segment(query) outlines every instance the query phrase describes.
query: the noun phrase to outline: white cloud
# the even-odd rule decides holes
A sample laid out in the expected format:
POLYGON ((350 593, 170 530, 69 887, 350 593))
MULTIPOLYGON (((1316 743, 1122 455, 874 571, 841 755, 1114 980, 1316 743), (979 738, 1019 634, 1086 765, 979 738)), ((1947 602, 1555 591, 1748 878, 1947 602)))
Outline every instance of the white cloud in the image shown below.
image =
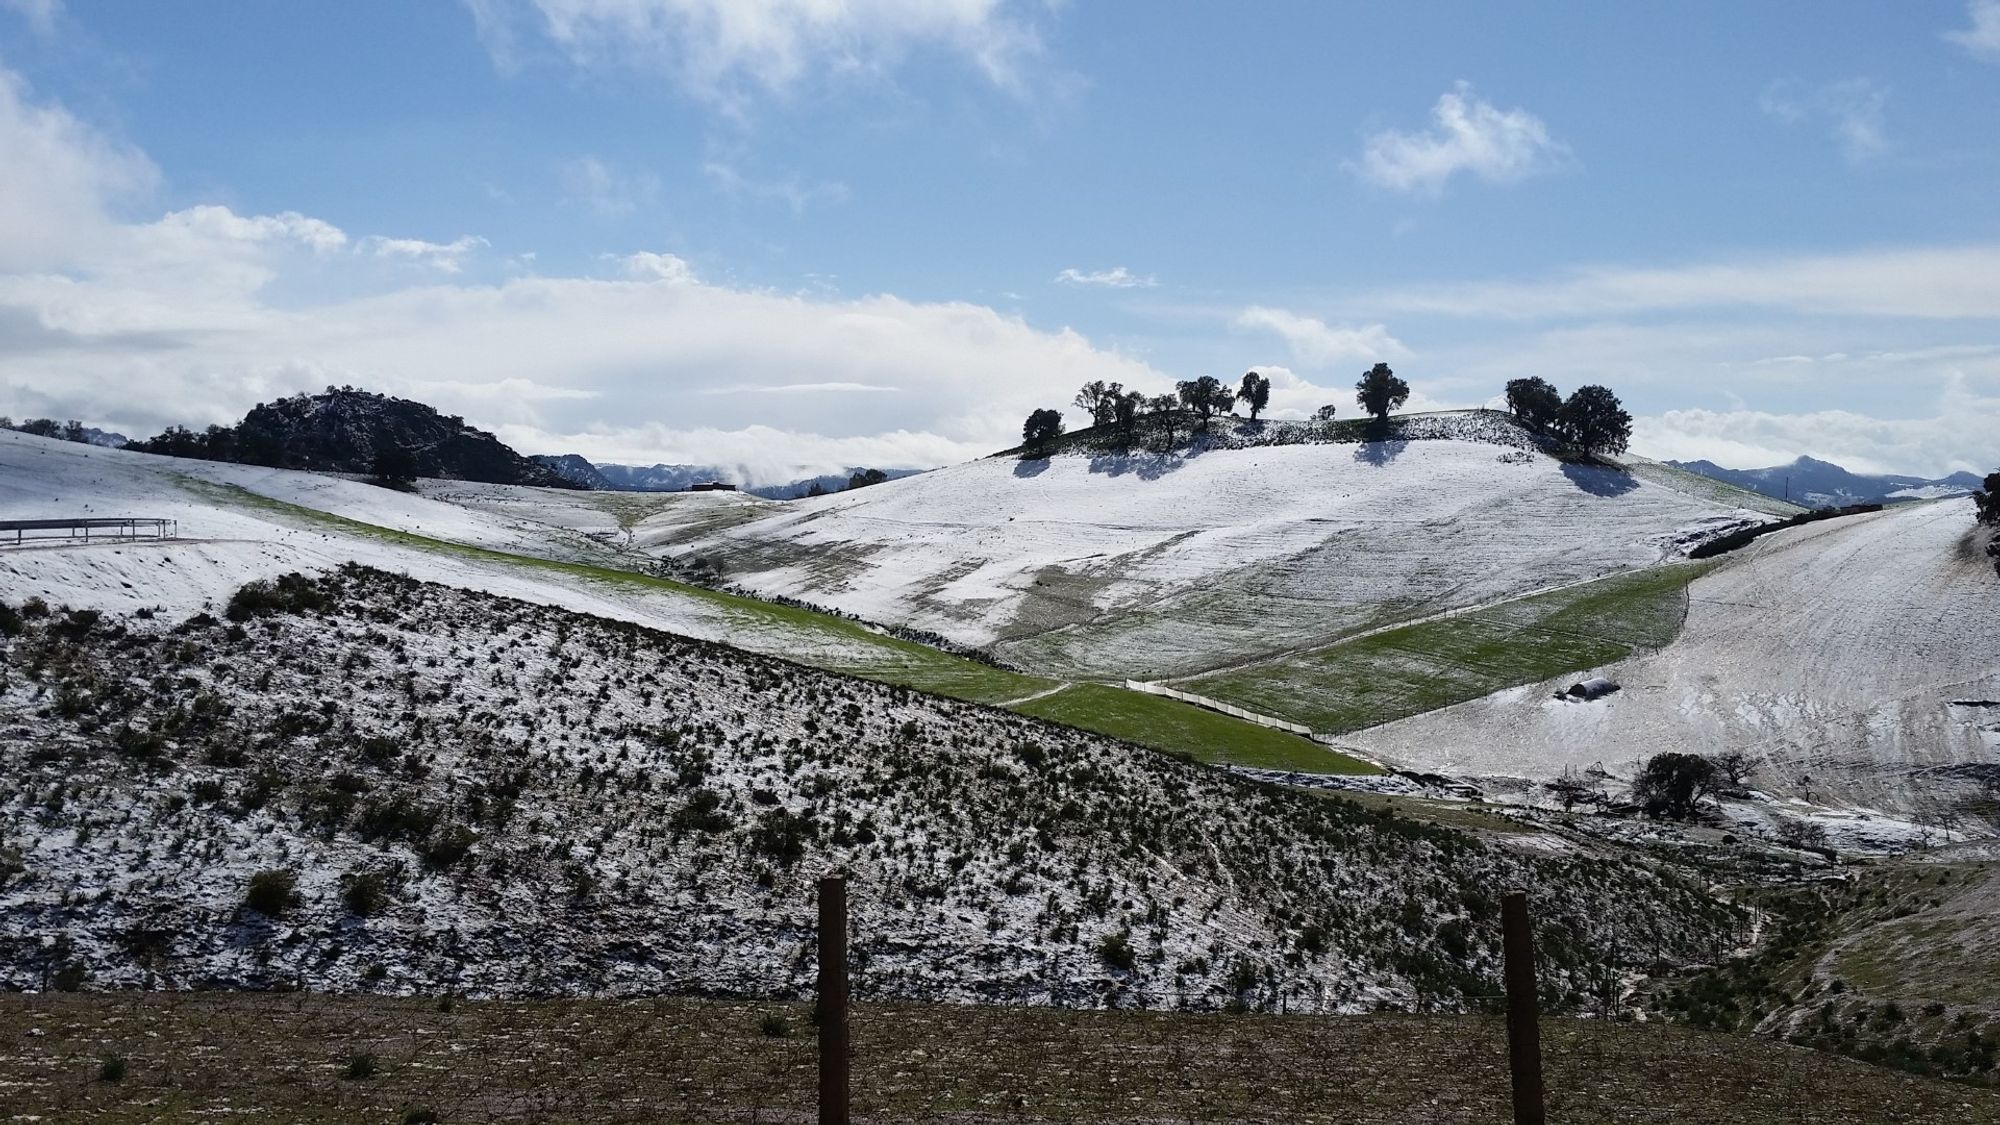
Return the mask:
POLYGON ((1574 270, 1553 279, 1424 286, 1364 297, 1355 302, 1358 308, 1499 318, 1586 316, 1676 309, 1754 307, 1824 315, 1935 318, 2000 318, 2000 245, 1976 245, 1870 250, 1830 254, 1752 258, 1739 261, 1656 268, 1594 267, 1574 270))
POLYGON ((529 452, 575 450, 625 460, 724 461, 761 480, 863 464, 931 466, 1011 445, 1028 410, 1068 400, 1080 383, 1099 378, 1157 391, 1172 385, 1165 375, 1068 330, 1046 331, 988 307, 960 302, 916 302, 890 295, 841 298, 777 293, 704 282, 682 257, 656 250, 618 256, 616 278, 522 275, 512 259, 484 261, 472 236, 452 243, 348 234, 331 223, 296 213, 245 216, 221 205, 199 205, 138 222, 113 214, 112 199, 127 183, 149 184, 152 166, 52 107, 29 105, 14 78, 0 69, 0 140, 42 158, 0 182, 18 209, 5 213, 6 230, 52 232, 46 244, 11 243, 0 271, 0 413, 73 417, 135 434, 233 419, 258 400, 344 382, 427 399, 504 435, 529 452), (378 255, 464 271, 407 283, 380 271, 378 255))
POLYGON ((660 186, 658 177, 650 173, 628 173, 591 155, 562 161, 558 167, 558 178, 566 197, 605 218, 620 218, 631 215, 642 207, 650 207, 656 200, 660 186))
POLYGON ((115 233, 112 215, 116 207, 148 197, 158 180, 158 171, 141 152, 107 137, 74 118, 60 106, 31 103, 26 83, 15 73, 0 68, 0 169, 0 270, 29 270, 62 267, 115 233))
POLYGON ((404 260, 446 273, 456 274, 462 271, 465 258, 477 249, 488 246, 487 240, 482 237, 467 235, 448 243, 436 243, 419 239, 370 236, 361 243, 361 250, 378 257, 404 260))
POLYGON ((1989 61, 2000 61, 2000 0, 1968 0, 1967 11, 1972 25, 1966 29, 1946 32, 1943 38, 1958 45, 1976 57, 1989 61))
POLYGON ((21 16, 38 35, 49 35, 53 33, 57 19, 63 8, 62 0, 0 0, 0 6, 13 10, 21 16))
POLYGON ((1074 268, 1065 268, 1054 279, 1055 283, 1079 286, 1089 286, 1115 288, 1148 288, 1157 286, 1157 281, 1152 275, 1140 276, 1132 273, 1123 265, 1106 270, 1084 271, 1074 268))
POLYGON ((1295 361, 1311 366, 1321 366, 1343 360, 1362 360, 1370 362, 1409 355, 1407 347, 1390 335, 1385 325, 1378 323, 1355 328, 1330 326, 1320 319, 1276 308, 1253 306, 1243 310, 1232 322, 1238 330, 1263 330, 1275 333, 1286 342, 1295 361))
POLYGON ((482 41, 502 69, 518 67, 524 25, 577 65, 623 65, 665 72, 696 98, 734 107, 754 93, 785 94, 811 77, 852 78, 884 75, 914 50, 937 50, 968 63, 995 86, 1018 93, 1026 90, 1025 66, 1043 52, 1033 18, 1039 6, 1022 0, 807 0, 467 0, 482 41))
POLYGON ((1882 155, 1889 148, 1884 111, 1890 93, 1886 86, 1867 78, 1853 78, 1810 88, 1789 80, 1778 80, 1767 87, 1760 99, 1761 109, 1774 118, 1789 125, 1816 124, 1825 127, 1849 163, 1862 163, 1882 155))
POLYGON ((669 253, 647 252, 641 251, 626 256, 621 259, 627 276, 637 279, 680 284, 692 284, 698 280, 692 266, 682 258, 669 253))
POLYGON ((1800 412, 1676 410, 1634 420, 1633 449, 1652 457, 1681 460, 1708 459, 1728 467, 1760 467, 1786 463, 1802 454, 1833 462, 1851 470, 1866 473, 1903 472, 1935 477, 1962 470, 1985 474, 2000 466, 2000 453, 1992 450, 1992 435, 2000 430, 2000 397, 1978 395, 1960 377, 1949 380, 1926 416, 1899 418, 1874 417, 1844 410, 1800 412), (1982 461, 1970 451, 1984 449, 1989 455, 1982 461))
POLYGON ((1491 183, 1512 183, 1558 166, 1567 156, 1568 148, 1553 138, 1542 120, 1523 109, 1501 110, 1476 96, 1469 84, 1461 81, 1440 97, 1433 111, 1435 128, 1421 132, 1386 130, 1367 139, 1357 170, 1366 180, 1394 190, 1436 196, 1453 176, 1463 171, 1491 183))

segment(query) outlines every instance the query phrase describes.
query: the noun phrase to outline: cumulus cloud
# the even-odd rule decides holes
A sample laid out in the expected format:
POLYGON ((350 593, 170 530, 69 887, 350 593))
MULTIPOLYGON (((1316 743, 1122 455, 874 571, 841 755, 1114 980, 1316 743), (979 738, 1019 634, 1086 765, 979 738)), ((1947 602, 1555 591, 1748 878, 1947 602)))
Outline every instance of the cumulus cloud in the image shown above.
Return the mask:
POLYGON ((641 251, 620 258, 627 276, 637 279, 680 284, 691 284, 698 280, 693 268, 687 261, 673 254, 641 251))
POLYGON ((1967 11, 1971 24, 1969 28, 1945 32, 1944 38, 1964 49, 1975 57, 1988 61, 2000 61, 2000 0, 1968 0, 1967 11))
POLYGON ((1017 93, 1027 91, 1027 65, 1043 53, 1034 18, 1040 5, 1012 0, 844 0, 835 4, 820 0, 467 0, 482 42, 503 70, 519 66, 525 37, 546 43, 574 64, 633 67, 665 73, 696 98, 733 107, 754 94, 784 94, 811 78, 861 78, 884 75, 915 50, 932 50, 966 62, 994 86, 1017 93))
POLYGON ((656 202, 660 185, 658 177, 650 173, 630 173, 594 156, 584 156, 562 161, 558 167, 558 180, 566 197, 605 218, 622 218, 656 202))
POLYGON ((1765 257, 1657 268, 1597 267, 1578 269, 1550 279, 1422 286, 1363 297, 1354 303, 1359 308, 1497 318, 1585 316, 1678 309, 1754 307, 1824 315, 1936 318, 2000 318, 2000 245, 1970 245, 1869 250, 1827 254, 1765 257))
POLYGON ((1502 110, 1476 96, 1469 84, 1461 81, 1440 97, 1432 112, 1434 127, 1424 131, 1385 130, 1369 137, 1355 169, 1366 180, 1393 190, 1436 196, 1453 176, 1463 171, 1491 183, 1512 183, 1556 167, 1567 157, 1568 148, 1553 137, 1543 120, 1521 108, 1502 110))
POLYGON ((458 273, 462 271, 465 258, 475 250, 490 245, 483 237, 467 235, 445 244, 410 238, 390 238, 373 235, 362 241, 361 249, 377 257, 403 260, 447 273, 458 273))
POLYGON ((617 256, 614 277, 539 277, 482 260, 476 235, 445 242, 349 232, 297 212, 250 216, 210 203, 138 220, 112 213, 118 193, 133 193, 136 210, 152 180, 151 165, 52 106, 34 106, 15 77, 0 70, 0 141, 41 159, 7 166, 5 230, 17 232, 0 267, 0 413, 73 417, 133 434, 234 419, 256 401, 344 382, 424 399, 501 433, 529 452, 579 451, 621 460, 728 462, 758 481, 860 465, 933 466, 1011 445, 1026 412, 1097 378, 1157 391, 1172 385, 1165 375, 1068 330, 1048 331, 980 304, 912 301, 886 294, 847 298, 792 295, 704 282, 684 258, 658 249, 617 256), (382 259, 409 261, 442 275, 407 283, 375 266, 382 259), (54 232, 46 244, 26 240, 35 231, 54 232))
POLYGON ((1888 87, 1867 78, 1852 78, 1810 88, 1790 80, 1778 80, 1766 88, 1759 101, 1764 113, 1786 124, 1824 127, 1850 163, 1862 163, 1882 155, 1889 148, 1884 111, 1889 95, 1888 87))
POLYGON ((1408 349, 1390 334, 1385 325, 1378 323, 1355 328, 1330 326, 1320 319, 1276 308, 1253 305, 1239 313, 1232 323, 1239 330, 1268 331, 1276 334, 1285 341, 1295 361, 1310 366, 1321 366, 1343 360, 1377 361, 1409 355, 1408 349))
POLYGON ((1074 268, 1065 268, 1054 279, 1055 283, 1077 286, 1087 286, 1117 288, 1149 288, 1158 285, 1155 277, 1134 275, 1123 265, 1106 270, 1085 271, 1074 268))
POLYGON ((0 162, 6 169, 0 176, 0 270, 31 270, 64 267, 115 233, 114 210, 148 195, 157 183, 158 171, 142 153, 83 124, 57 104, 35 104, 23 78, 0 68, 0 162))
POLYGON ((1991 437, 2000 421, 2000 397, 1979 394, 1961 377, 1953 377, 1929 406, 1932 413, 1902 418, 1875 417, 1844 410, 1799 412, 1676 410, 1634 420, 1633 448, 1653 457, 1681 460, 1708 459, 1730 467, 1759 467, 1786 463, 1802 454, 1837 463, 1853 471, 1868 473, 1901 472, 1936 477, 1963 470, 1983 474, 1993 471, 1992 457, 1982 460, 1968 451, 1990 448, 1991 437))

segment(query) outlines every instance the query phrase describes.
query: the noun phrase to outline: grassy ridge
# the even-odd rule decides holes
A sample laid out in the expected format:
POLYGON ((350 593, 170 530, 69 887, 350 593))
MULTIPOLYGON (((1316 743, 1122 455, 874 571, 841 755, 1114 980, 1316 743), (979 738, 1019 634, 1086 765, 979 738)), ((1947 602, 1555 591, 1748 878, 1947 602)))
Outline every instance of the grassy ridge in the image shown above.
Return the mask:
POLYGON ((1307 724, 1323 734, 1357 730, 1484 696, 1493 692, 1615 662, 1637 649, 1663 646, 1677 634, 1684 612, 1687 585, 1708 569, 1701 565, 1671 563, 1458 616, 1385 631, 1319 650, 1195 680, 1189 689, 1254 710, 1307 724))
MULTIPOLYGON (((180 484, 212 501, 260 510, 309 526, 486 564, 538 570, 611 590, 691 599, 721 613, 729 626, 729 640, 741 648, 815 667, 976 703, 1001 706, 1059 686, 1059 681, 1000 669, 876 631, 846 619, 606 566, 529 556, 396 530, 268 497, 237 486, 180 478, 180 484)), ((1375 773, 1373 765, 1319 747, 1307 740, 1166 698, 1086 683, 1014 708, 1019 712, 1209 762, 1331 773, 1375 773)))

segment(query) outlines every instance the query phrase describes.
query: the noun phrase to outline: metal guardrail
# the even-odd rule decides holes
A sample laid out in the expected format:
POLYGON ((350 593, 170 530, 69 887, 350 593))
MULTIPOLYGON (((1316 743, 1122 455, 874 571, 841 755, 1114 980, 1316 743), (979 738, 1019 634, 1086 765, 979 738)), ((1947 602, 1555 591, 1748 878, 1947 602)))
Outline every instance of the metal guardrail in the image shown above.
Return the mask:
POLYGON ((178 537, 178 520, 140 517, 92 518, 0 520, 0 546, 19 546, 38 541, 79 540, 84 542, 147 539, 170 539, 178 537))

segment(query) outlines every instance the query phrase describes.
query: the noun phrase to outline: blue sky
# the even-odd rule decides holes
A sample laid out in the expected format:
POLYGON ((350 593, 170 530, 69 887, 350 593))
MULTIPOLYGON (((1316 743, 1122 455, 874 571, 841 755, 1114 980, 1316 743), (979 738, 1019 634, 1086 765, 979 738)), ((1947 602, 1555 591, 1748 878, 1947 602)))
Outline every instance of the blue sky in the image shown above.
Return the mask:
POLYGON ((987 0, 571 0, 242 5, 0 1, 0 413, 73 415, 130 432, 232 419, 257 400, 343 382, 420 397, 486 425, 528 452, 578 451, 602 461, 715 461, 758 479, 851 464, 937 465, 1009 444, 1028 408, 1061 404, 1089 377, 1163 390, 1176 379, 1267 370, 1281 413, 1350 401, 1353 378, 1377 358, 1393 363, 1425 406, 1477 405, 1515 374, 1612 385, 1639 417, 1638 452, 1753 465, 1809 452, 1860 468, 1935 473, 2000 463, 2000 2, 1165 5, 987 0))

